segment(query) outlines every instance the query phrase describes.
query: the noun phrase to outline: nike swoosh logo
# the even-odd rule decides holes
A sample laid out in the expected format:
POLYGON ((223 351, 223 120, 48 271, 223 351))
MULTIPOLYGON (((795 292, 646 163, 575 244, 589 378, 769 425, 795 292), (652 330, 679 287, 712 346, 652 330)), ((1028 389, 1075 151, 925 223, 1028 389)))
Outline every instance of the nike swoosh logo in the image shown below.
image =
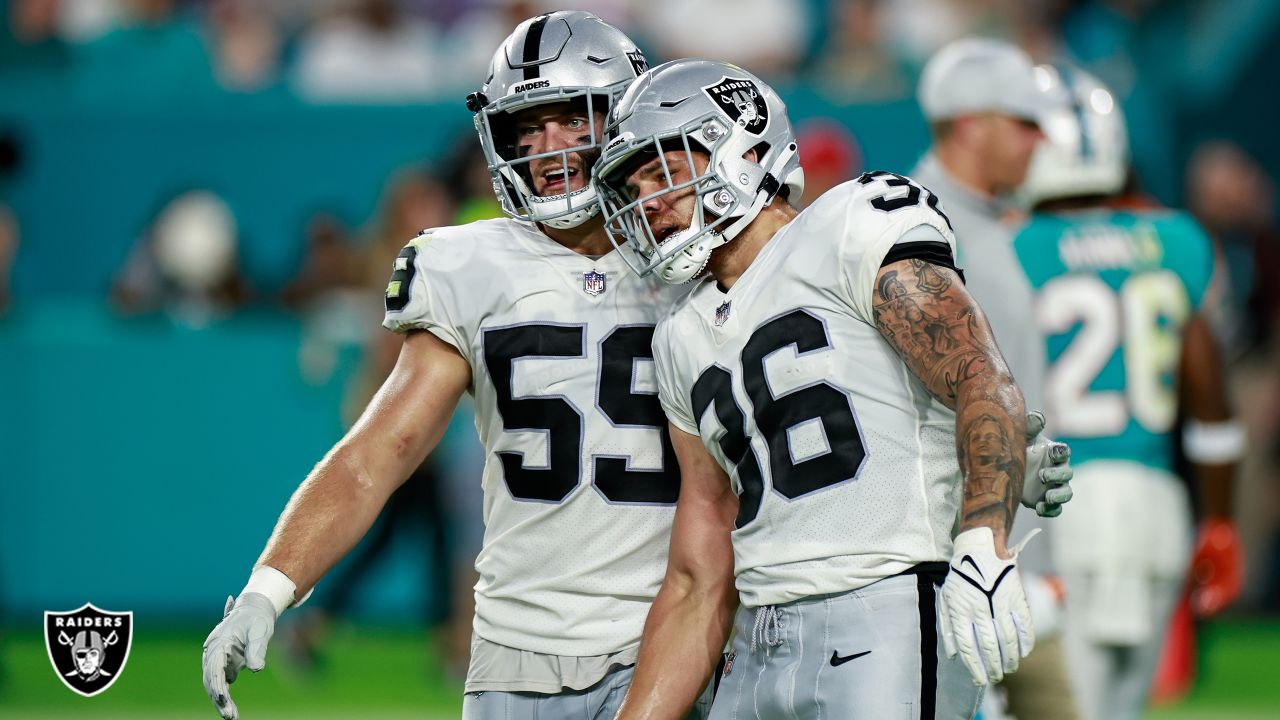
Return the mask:
POLYGON ((837 651, 833 650, 833 653, 830 659, 831 666, 836 667, 853 660, 869 654, 872 651, 865 651, 842 657, 838 655, 837 651))

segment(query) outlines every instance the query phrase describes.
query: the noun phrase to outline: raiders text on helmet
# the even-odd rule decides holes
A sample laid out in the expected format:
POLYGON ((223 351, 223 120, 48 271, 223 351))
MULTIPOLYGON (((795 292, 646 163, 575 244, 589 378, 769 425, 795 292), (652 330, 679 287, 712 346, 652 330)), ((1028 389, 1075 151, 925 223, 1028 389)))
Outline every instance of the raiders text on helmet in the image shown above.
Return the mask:
POLYGON ((587 182, 581 189, 544 197, 534 192, 531 171, 534 161, 550 160, 564 170, 567 190, 570 173, 589 172, 599 152, 598 140, 604 129, 595 126, 595 113, 606 114, 615 98, 648 66, 643 55, 626 35, 588 12, 561 11, 534 17, 520 24, 495 53, 483 89, 467 97, 467 106, 472 110, 496 194, 504 211, 513 218, 537 221, 559 229, 574 227, 594 216, 599 210, 595 189, 587 182), (536 105, 578 100, 586 106, 592 141, 583 145, 521 157, 511 115, 536 105), (569 161, 576 153, 580 162, 569 161))
POLYGON ((694 278, 703 270, 713 249, 737 236, 777 194, 795 202, 803 191, 803 173, 799 163, 795 135, 779 95, 754 75, 731 64, 702 60, 680 60, 661 65, 642 75, 613 107, 607 130, 609 140, 597 169, 596 182, 606 214, 606 227, 616 247, 631 241, 623 256, 640 275, 656 272, 667 282, 680 283, 694 278), (687 153, 690 168, 694 167, 693 150, 707 153, 711 159, 704 173, 677 185, 666 171, 667 188, 646 197, 628 197, 625 176, 643 163, 673 150, 687 153), (691 226, 658 241, 646 221, 642 204, 656 195, 693 187, 698 197, 691 226))

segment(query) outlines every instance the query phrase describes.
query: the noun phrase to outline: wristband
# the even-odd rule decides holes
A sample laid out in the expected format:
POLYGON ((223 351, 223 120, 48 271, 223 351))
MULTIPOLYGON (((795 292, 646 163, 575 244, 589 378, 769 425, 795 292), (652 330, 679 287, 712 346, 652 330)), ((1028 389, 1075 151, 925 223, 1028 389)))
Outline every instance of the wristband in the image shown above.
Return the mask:
POLYGON ((1182 435, 1184 452, 1187 458, 1193 462, 1210 465, 1234 462, 1242 459, 1246 448, 1246 434, 1243 425, 1235 419, 1219 422, 1204 422, 1189 418, 1185 423, 1182 435))
MULTIPOLYGON (((257 593, 266 597, 271 603, 276 613, 277 619, 285 609, 302 603, 294 603, 294 595, 296 591, 296 585, 282 572, 272 567, 262 564, 254 569, 241 595, 248 593, 257 593)), ((307 600, 305 595, 303 601, 307 600)))

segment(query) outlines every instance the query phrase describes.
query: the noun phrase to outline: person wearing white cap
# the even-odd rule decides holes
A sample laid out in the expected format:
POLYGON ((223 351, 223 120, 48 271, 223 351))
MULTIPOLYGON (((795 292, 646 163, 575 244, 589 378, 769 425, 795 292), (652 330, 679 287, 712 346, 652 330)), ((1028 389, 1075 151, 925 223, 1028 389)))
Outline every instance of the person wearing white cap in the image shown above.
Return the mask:
MULTIPOLYGON (((968 38, 954 42, 937 52, 924 67, 917 97, 931 130, 933 145, 910 175, 939 196, 956 232, 958 265, 966 270, 968 289, 986 312, 998 344, 1030 408, 1044 408, 1045 344, 1032 314, 1032 290, 1012 248, 1012 229, 1004 220, 1017 210, 1014 194, 1026 177, 1033 153, 1044 136, 1039 121, 1051 103, 1030 58, 1013 44, 993 39, 968 38)), ((1021 567, 1038 637, 1037 647, 1018 672, 1004 683, 1013 716, 1064 720, 1078 717, 1056 629, 1062 610, 1049 575, 1051 532, 1045 538, 1025 550, 1021 567)), ((1020 512, 1018 526, 1051 529, 1053 522, 1037 518, 1034 512, 1020 512)))

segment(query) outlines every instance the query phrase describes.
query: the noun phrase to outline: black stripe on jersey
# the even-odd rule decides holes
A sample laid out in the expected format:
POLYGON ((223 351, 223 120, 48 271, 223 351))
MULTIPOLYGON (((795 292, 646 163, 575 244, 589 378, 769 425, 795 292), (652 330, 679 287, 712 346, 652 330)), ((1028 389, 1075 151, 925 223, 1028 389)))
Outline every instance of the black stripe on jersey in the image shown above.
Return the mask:
POLYGON ((923 720, 930 720, 936 717, 937 679, 938 665, 936 591, 931 573, 921 573, 917 576, 920 641, 921 675, 920 680, 919 717, 923 720))
POLYGON ((917 259, 955 271, 963 283, 965 279, 964 271, 955 266, 954 256, 950 247, 947 243, 938 241, 915 241, 896 244, 892 246, 882 262, 881 267, 906 259, 917 259))
POLYGON ((539 67, 534 62, 539 59, 539 50, 545 26, 550 16, 545 14, 536 18, 530 26, 524 41, 522 63, 530 63, 523 68, 524 80, 538 79, 539 75, 539 67))

